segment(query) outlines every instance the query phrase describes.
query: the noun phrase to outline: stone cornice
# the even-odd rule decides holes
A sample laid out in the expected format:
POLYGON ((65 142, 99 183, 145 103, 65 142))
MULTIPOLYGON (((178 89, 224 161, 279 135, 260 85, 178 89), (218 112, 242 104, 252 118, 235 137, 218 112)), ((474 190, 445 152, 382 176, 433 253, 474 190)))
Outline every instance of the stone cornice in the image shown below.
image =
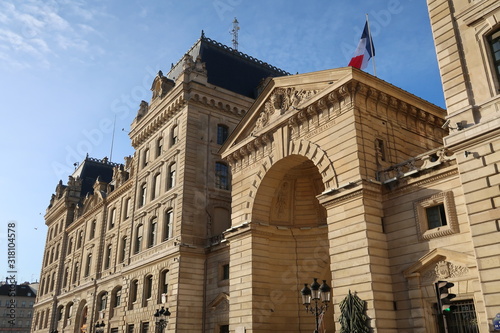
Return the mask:
POLYGON ((107 198, 107 204, 109 204, 117 197, 121 195, 125 192, 129 191, 132 187, 134 182, 133 178, 131 176, 126 182, 116 189, 110 193, 109 192, 109 196, 107 198))
POLYGON ((254 236, 262 236, 267 238, 271 237, 278 238, 284 237, 284 239, 289 239, 291 233, 296 236, 299 233, 306 233, 306 235, 303 234, 299 237, 310 237, 316 239, 318 235, 327 232, 327 224, 322 225, 305 227, 290 227, 278 226, 256 222, 246 222, 228 229, 224 233, 224 237, 230 242, 232 238, 238 238, 246 235, 250 233, 254 236))
MULTIPOLYGON (((190 94, 189 101, 194 103, 211 109, 230 114, 234 116, 241 117, 246 113, 247 109, 227 99, 223 98, 199 91, 195 93, 190 94)), ((249 100, 249 105, 251 103, 249 100)))
POLYGON ((469 26, 472 25, 479 20, 484 19, 486 13, 491 14, 489 13, 493 12, 496 8, 497 10, 499 5, 497 1, 482 1, 475 4, 470 5, 464 10, 456 15, 456 18, 464 21, 465 24, 469 26))
POLYGON ((348 183, 345 185, 337 189, 332 189, 321 194, 317 196, 318 200, 325 208, 343 203, 343 202, 361 197, 366 197, 374 199, 381 199, 381 188, 379 184, 374 183, 364 180, 360 180, 362 181, 348 183))
POLYGON ((146 103, 143 108, 147 108, 145 116, 139 117, 139 116, 134 120, 132 129, 129 135, 131 139, 132 146, 136 149, 154 133, 160 127, 164 124, 186 104, 186 92, 182 84, 181 86, 171 92, 173 93, 168 94, 161 103, 156 103, 151 107, 146 103))
POLYGON ((401 194, 415 192, 416 189, 420 189, 423 185, 437 182, 441 180, 445 180, 450 178, 450 177, 458 175, 458 167, 455 165, 445 169, 446 171, 442 172, 440 169, 432 170, 432 173, 423 175, 416 180, 409 178, 400 180, 386 187, 386 191, 384 191, 384 197, 390 196, 391 198, 395 194, 401 194))
MULTIPOLYGON (((374 115, 389 119, 403 119, 414 126, 403 124, 406 129, 426 135, 434 135, 434 131, 440 132, 439 140, 445 135, 445 131, 441 127, 444 123, 444 110, 433 105, 433 111, 426 111, 418 107, 421 103, 412 104, 402 99, 391 96, 386 92, 354 79, 350 79, 345 82, 340 82, 337 87, 320 91, 297 100, 296 97, 295 107, 293 100, 287 104, 281 102, 286 94, 282 96, 282 90, 276 89, 269 97, 269 101, 261 105, 257 112, 259 116, 257 121, 253 124, 254 128, 250 135, 223 153, 223 157, 228 160, 231 164, 235 164, 258 150, 272 140, 273 134, 280 128, 289 127, 291 131, 291 139, 297 139, 317 130, 329 128, 328 122, 334 122, 339 115, 353 109, 355 105, 365 109, 371 104, 375 110, 369 111, 374 115), (301 126, 307 124, 305 132, 301 134, 301 126), (287 107, 287 109, 277 109, 277 107, 287 107)), ((415 100, 419 99, 413 96, 415 100)))

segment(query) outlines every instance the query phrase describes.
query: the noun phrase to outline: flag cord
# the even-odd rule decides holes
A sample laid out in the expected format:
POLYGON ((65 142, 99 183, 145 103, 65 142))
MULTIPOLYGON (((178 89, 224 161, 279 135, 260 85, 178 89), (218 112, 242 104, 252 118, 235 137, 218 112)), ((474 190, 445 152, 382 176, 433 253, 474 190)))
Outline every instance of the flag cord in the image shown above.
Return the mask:
POLYGON ((373 44, 372 38, 369 21, 368 16, 368 14, 366 14, 366 20, 368 28, 369 37, 370 45, 372 56, 373 59, 372 60, 373 66, 374 76, 377 76, 376 71, 375 56, 373 44))

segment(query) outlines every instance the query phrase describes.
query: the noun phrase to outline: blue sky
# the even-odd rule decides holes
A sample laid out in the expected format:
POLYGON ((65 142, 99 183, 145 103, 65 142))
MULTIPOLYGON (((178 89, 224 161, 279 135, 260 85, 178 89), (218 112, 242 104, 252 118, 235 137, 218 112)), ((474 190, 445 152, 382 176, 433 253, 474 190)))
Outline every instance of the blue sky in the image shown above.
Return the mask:
MULTIPOLYGON (((208 37, 230 46, 232 37, 230 33, 234 16, 240 21, 239 50, 291 73, 302 73, 346 66, 359 40, 365 21, 365 13, 369 14, 376 54, 377 76, 439 106, 444 107, 442 90, 425 1, 412 0, 251 0, 122 1, 114 0, 3 0, 0 4, 0 89, 2 124, 0 147, 2 158, 0 165, 1 209, 0 248, 7 252, 7 223, 15 222, 17 226, 17 276, 20 281, 38 281, 47 229, 43 217, 51 195, 60 179, 65 183, 73 170, 73 163, 82 161, 86 153, 95 158, 110 157, 113 121, 117 119, 112 161, 122 163, 123 157, 133 153, 127 133, 141 100, 149 100, 151 82, 158 70, 168 71, 197 40, 203 29, 208 37)), ((0 275, 7 272, 7 258, 1 254, 0 275)), ((367 71, 373 74, 371 63, 367 71)))

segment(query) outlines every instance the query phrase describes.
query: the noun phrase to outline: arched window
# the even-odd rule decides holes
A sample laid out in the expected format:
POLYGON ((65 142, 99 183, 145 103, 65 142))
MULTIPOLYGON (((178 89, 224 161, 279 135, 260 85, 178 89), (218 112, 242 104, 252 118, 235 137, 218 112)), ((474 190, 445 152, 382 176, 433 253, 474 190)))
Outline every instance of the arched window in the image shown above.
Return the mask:
POLYGON ((46 279, 45 285, 45 289, 44 294, 48 293, 50 289, 50 285, 51 281, 50 275, 48 275, 46 279))
POLYGON ((54 291, 55 280, 56 278, 56 274, 54 271, 52 274, 51 280, 50 291, 54 291))
POLYGON ((143 156, 142 167, 146 167, 148 165, 149 159, 150 158, 149 155, 149 150, 150 149, 146 148, 143 153, 143 156))
POLYGON ((93 239, 95 237, 97 225, 97 221, 95 220, 93 220, 90 225, 89 240, 93 239))
POLYGON ((66 313, 65 317, 67 318, 71 318, 72 317, 73 307, 73 302, 71 302, 67 304, 66 309, 66 313))
POLYGON ((156 157, 159 157, 162 153, 163 141, 163 137, 159 137, 156 142, 156 157))
POLYGON ((35 317, 34 326, 35 331, 37 328, 38 323, 39 323, 40 314, 41 313, 37 312, 35 317))
POLYGON ((91 272, 92 258, 92 253, 89 253, 87 256, 87 260, 86 262, 84 275, 85 277, 89 276, 90 272, 91 272))
POLYGON ((171 208, 165 212, 164 223, 163 239, 166 240, 172 238, 173 224, 173 217, 174 219, 173 213, 173 209, 171 208))
POLYGON ((163 304, 167 302, 168 298, 169 278, 168 279, 169 274, 169 270, 164 270, 160 272, 159 279, 159 287, 158 285, 159 297, 158 302, 159 304, 163 304))
POLYGON ((40 283, 39 289, 40 291, 40 295, 43 295, 44 293, 45 278, 43 277, 42 276, 40 283))
POLYGON ((177 163, 173 162, 169 165, 168 170, 167 189, 170 189, 174 187, 176 182, 176 164, 177 163))
POLYGON ((136 227, 136 232, 135 245, 134 249, 135 253, 139 253, 141 249, 142 245, 143 233, 143 226, 144 225, 140 224, 136 227))
POLYGON ((109 269, 111 261, 112 251, 112 245, 110 244, 108 244, 107 248, 106 246, 106 251, 104 261, 104 270, 109 269))
POLYGON ((227 126, 222 124, 218 124, 217 127, 217 144, 222 145, 226 140, 228 136, 229 130, 227 126))
POLYGON ((170 142, 170 146, 171 146, 175 145, 178 141, 178 127, 177 125, 173 125, 171 129, 170 142))
POLYGON ((77 249, 81 248, 83 241, 83 231, 82 229, 79 233, 78 239, 77 242, 77 249))
POLYGON ((126 220, 129 216, 130 205, 130 201, 131 199, 129 197, 124 199, 123 210, 123 220, 126 220))
POLYGON ((153 247, 155 244, 156 246, 157 230, 158 226, 157 219, 158 218, 154 217, 150 220, 149 230, 148 245, 148 247, 153 247))
POLYGON ((216 188, 225 190, 229 190, 229 181, 228 166, 224 163, 220 162, 216 162, 215 169, 215 184, 216 188))
POLYGON ((153 277, 152 275, 149 275, 145 277, 144 284, 144 294, 143 292, 144 299, 143 306, 146 306, 149 299, 150 300, 152 296, 153 277))
POLYGON ((109 222, 108 229, 112 229, 114 227, 116 218, 116 208, 112 208, 110 209, 109 218, 109 222))
POLYGON ((74 266, 73 276, 72 281, 72 283, 75 283, 77 281, 79 273, 79 264, 77 261, 74 266))
POLYGON ((45 262, 44 266, 47 266, 49 263, 50 255, 50 251, 47 249, 45 253, 45 262))
POLYGON ((56 246, 55 256, 55 260, 57 260, 59 257, 59 249, 60 245, 58 243, 56 246))
POLYGON ((121 244, 120 248, 121 248, 120 254, 119 261, 122 262, 124 261, 126 254, 127 238, 125 235, 123 238, 122 236, 121 244))
POLYGON ((73 238, 71 237, 68 242, 67 253, 68 255, 71 254, 73 245, 73 238))
POLYGON ((69 276, 69 267, 66 267, 64 274, 63 281, 63 287, 67 287, 69 276))
POLYGON ((49 263, 52 263, 54 260, 54 248, 52 248, 50 252, 50 259, 49 263))
POLYGON ((102 293, 99 299, 99 311, 105 311, 107 306, 108 295, 107 292, 103 292, 105 293, 102 293))
POLYGON ((64 315, 64 307, 61 305, 60 305, 57 310, 57 321, 59 321, 63 319, 64 315))
POLYGON ((157 198, 159 196, 160 192, 161 179, 161 175, 162 174, 158 173, 153 177, 152 191, 151 198, 153 200, 157 198))
POLYGON ((115 288, 112 294, 112 307, 116 308, 117 307, 121 305, 121 298, 122 290, 121 286, 115 288))
POLYGON ((44 318, 45 314, 45 311, 41 311, 40 319, 39 323, 39 327, 37 328, 42 329, 43 327, 44 318))
POLYGON ((139 206, 137 207, 141 207, 144 206, 146 202, 147 192, 147 185, 148 184, 144 183, 142 184, 141 185, 139 195, 139 206))
POLYGON ((137 302, 138 288, 138 280, 134 280, 132 281, 131 281, 129 297, 129 309, 133 309, 133 305, 137 302))
POLYGON ((48 326, 49 317, 50 309, 46 309, 45 320, 44 324, 44 328, 47 328, 48 326))

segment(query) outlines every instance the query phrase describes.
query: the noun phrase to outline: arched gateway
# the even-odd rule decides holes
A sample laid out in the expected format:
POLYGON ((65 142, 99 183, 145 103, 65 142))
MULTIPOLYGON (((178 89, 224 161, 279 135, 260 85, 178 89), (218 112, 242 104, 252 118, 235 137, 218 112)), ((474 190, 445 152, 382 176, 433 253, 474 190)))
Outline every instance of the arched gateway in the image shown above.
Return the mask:
POLYGON ((442 110, 422 101, 414 105, 415 99, 406 93, 352 68, 339 69, 272 79, 222 148, 222 156, 230 163, 232 175, 232 223, 225 235, 230 247, 229 323, 231 332, 308 332, 314 330, 314 316, 305 312, 300 299, 300 288, 314 278, 327 281, 332 287, 332 305, 322 319, 322 333, 339 331, 339 304, 351 290, 366 302, 369 325, 376 331, 397 332, 395 305, 388 243, 383 228, 383 188, 377 177, 378 173, 395 161, 409 159, 402 155, 398 146, 402 141, 412 153, 425 151, 430 146, 439 144, 443 134, 431 122, 441 121, 442 110))

